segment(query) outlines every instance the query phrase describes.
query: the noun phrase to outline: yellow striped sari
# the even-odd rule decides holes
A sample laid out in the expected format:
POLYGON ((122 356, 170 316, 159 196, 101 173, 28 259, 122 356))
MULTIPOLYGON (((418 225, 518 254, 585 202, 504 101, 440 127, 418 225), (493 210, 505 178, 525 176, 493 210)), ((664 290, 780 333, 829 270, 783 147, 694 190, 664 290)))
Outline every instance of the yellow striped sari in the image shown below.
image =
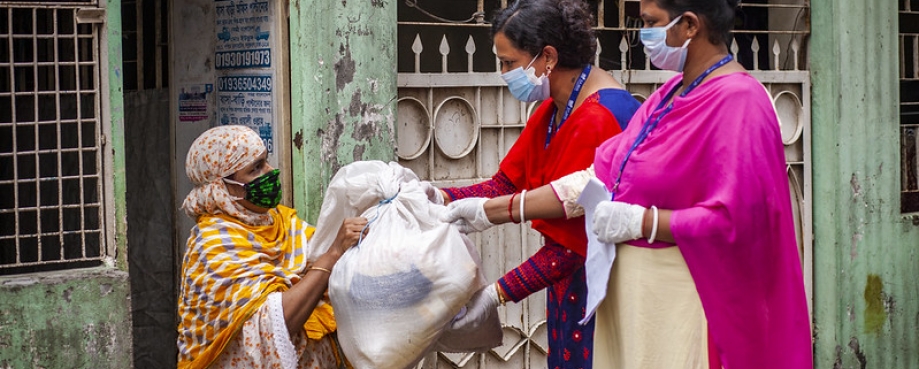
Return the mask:
MULTIPOLYGON (((263 226, 248 226, 227 215, 202 215, 191 232, 183 262, 182 286, 179 308, 180 323, 178 329, 178 368, 205 368, 216 359, 249 318, 262 306, 270 292, 285 291, 300 280, 300 274, 308 267, 310 247, 308 240, 316 229, 297 218, 295 210, 281 206, 268 212, 273 219, 272 224, 263 226)), ((320 303, 304 326, 305 332, 310 339, 319 339, 336 329, 332 305, 320 303)))

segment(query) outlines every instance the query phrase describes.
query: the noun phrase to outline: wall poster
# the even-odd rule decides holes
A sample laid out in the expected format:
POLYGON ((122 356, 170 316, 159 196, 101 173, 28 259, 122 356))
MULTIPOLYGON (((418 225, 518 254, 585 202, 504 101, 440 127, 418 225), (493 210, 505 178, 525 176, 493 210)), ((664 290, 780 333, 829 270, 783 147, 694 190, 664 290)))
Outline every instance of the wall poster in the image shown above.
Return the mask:
POLYGON ((277 114, 277 103, 272 87, 277 77, 272 56, 275 46, 271 32, 274 28, 273 4, 268 0, 215 0, 216 12, 216 28, 215 67, 217 71, 216 93, 217 101, 217 118, 220 124, 238 124, 248 126, 258 132, 268 149, 269 156, 274 158, 276 150, 275 145, 277 114))

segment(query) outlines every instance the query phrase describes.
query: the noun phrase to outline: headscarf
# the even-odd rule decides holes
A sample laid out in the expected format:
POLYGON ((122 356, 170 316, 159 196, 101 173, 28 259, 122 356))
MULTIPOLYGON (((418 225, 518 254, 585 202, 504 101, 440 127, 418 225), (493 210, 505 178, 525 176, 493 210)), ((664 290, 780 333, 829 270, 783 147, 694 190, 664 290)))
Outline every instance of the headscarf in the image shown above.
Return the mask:
POLYGON ((186 158, 186 174, 194 186, 183 202, 182 208, 188 216, 196 219, 203 214, 211 215, 226 214, 250 225, 270 225, 272 221, 271 215, 258 213, 247 209, 232 199, 222 179, 235 173, 256 160, 267 150, 258 134, 248 127, 237 125, 227 125, 212 128, 201 134, 191 145, 186 158))

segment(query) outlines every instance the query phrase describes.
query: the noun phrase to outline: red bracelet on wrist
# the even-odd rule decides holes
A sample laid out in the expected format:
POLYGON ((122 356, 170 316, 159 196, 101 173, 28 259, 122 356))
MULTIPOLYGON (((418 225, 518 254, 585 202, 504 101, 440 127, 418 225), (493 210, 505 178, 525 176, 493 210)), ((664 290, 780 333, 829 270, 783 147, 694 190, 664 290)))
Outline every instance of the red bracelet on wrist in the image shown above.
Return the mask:
POLYGON ((513 200, 517 193, 514 193, 511 197, 509 201, 507 210, 510 221, 516 224, 520 223, 514 219, 512 215, 512 208, 513 200))

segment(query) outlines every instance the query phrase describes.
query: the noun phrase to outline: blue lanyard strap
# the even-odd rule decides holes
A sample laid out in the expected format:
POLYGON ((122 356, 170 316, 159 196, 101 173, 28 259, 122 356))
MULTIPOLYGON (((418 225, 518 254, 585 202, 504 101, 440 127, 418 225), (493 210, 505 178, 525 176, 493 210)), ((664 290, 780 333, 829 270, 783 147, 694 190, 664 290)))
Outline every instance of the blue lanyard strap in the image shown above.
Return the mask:
POLYGON ((548 126, 547 134, 544 148, 547 148, 554 134, 559 131, 564 123, 572 112, 578 96, 591 70, 591 66, 589 63, 582 71, 577 80, 572 91, 567 103, 560 122, 559 122, 558 127, 555 127, 555 119, 557 110, 552 114, 550 122, 548 126))
MULTIPOLYGON (((626 154, 620 166, 618 175, 614 183, 612 197, 614 200, 620 184, 622 174, 631 155, 636 148, 645 140, 652 130, 654 130, 663 117, 672 110, 673 106, 672 98, 675 93, 682 85, 682 81, 679 81, 667 94, 649 116, 647 121, 643 125, 638 135, 626 154), (654 112, 661 112, 655 117, 654 112), (662 110, 664 104, 668 105, 662 110)), ((683 98, 699 85, 708 76, 715 70, 725 65, 733 59, 732 55, 728 54, 718 62, 711 66, 700 75, 693 81, 689 85, 679 96, 683 98)))

